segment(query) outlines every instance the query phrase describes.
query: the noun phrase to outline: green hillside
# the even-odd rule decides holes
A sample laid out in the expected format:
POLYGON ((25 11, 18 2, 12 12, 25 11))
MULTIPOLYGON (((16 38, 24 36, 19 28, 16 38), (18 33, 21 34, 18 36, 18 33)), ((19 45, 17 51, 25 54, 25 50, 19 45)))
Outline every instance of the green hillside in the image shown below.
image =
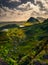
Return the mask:
POLYGON ((48 65, 48 20, 46 20, 42 23, 40 23, 28 26, 23 27, 9 28, 8 31, 0 31, 0 61, 1 59, 0 64, 1 65, 2 65, 2 62, 6 63, 6 65, 8 64, 9 65, 48 65))

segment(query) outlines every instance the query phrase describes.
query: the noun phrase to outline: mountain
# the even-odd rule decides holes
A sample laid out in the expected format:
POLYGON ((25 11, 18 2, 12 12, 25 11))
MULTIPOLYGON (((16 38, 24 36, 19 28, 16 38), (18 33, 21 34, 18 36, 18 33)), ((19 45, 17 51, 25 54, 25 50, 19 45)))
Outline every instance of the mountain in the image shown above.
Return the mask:
POLYGON ((34 23, 39 22, 39 20, 33 17, 31 17, 26 21, 29 22, 34 23))
POLYGON ((46 18, 41 17, 37 17, 37 19, 41 22, 43 22, 46 18))
POLYGON ((46 21, 48 24, 48 18, 44 20, 44 24, 46 21))

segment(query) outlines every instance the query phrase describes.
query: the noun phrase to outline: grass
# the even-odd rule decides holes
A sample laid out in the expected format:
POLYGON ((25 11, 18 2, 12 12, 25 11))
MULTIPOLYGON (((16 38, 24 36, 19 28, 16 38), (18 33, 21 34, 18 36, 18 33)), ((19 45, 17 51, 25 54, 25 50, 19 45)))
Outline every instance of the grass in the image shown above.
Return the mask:
POLYGON ((42 61, 44 64, 44 60, 47 64, 48 63, 46 58, 46 60, 43 59, 43 55, 46 54, 48 54, 47 49, 44 48, 46 48, 46 45, 48 49, 48 44, 47 46, 48 42, 47 43, 48 39, 48 22, 42 22, 44 23, 40 23, 31 25, 30 24, 28 25, 27 23, 27 27, 25 24, 25 27, 20 28, 20 27, 13 28, 9 28, 7 32, 4 32, 0 31, 0 59, 1 57, 3 61, 5 61, 10 65, 31 65, 29 64, 34 65, 34 63, 33 62, 38 60, 42 65, 42 61))

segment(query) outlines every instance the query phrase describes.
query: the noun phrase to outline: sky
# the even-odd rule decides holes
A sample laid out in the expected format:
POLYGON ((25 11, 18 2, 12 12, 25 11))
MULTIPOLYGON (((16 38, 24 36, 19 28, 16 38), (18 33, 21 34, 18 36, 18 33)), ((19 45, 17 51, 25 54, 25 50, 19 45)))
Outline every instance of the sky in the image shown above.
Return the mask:
POLYGON ((39 17, 48 18, 48 0, 0 0, 0 21, 25 21, 29 18, 32 17, 36 17, 34 18, 39 17))

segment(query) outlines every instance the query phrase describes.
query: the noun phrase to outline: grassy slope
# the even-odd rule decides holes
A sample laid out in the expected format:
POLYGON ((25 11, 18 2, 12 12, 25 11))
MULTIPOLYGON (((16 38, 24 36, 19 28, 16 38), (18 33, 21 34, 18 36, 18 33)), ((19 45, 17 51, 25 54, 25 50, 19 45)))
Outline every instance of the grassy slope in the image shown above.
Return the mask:
POLYGON ((43 64, 41 63, 47 64, 48 62, 46 58, 45 60, 43 56, 46 55, 48 55, 48 50, 47 52, 48 46, 48 22, 43 22, 45 23, 37 24, 36 24, 28 26, 21 28, 16 27, 18 28, 12 28, 8 30, 10 31, 5 32, 1 32, 0 30, 0 58, 5 61, 10 65, 31 65, 29 64, 33 65, 36 65, 36 63, 41 64, 39 63, 43 64))

